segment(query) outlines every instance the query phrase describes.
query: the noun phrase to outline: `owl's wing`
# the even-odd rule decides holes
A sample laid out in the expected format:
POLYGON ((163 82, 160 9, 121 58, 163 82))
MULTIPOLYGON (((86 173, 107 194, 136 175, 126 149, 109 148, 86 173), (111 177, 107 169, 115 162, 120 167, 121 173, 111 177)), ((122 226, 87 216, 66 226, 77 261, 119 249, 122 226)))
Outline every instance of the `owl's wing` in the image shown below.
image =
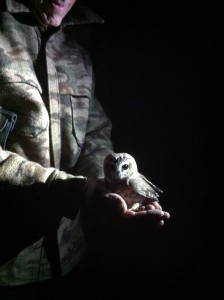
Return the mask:
POLYGON ((162 194, 162 190, 161 190, 152 183, 143 175, 139 173, 138 173, 135 175, 130 177, 127 183, 129 186, 131 188, 137 193, 147 198, 153 199, 154 201, 158 201, 159 194, 156 192, 161 192, 162 194))

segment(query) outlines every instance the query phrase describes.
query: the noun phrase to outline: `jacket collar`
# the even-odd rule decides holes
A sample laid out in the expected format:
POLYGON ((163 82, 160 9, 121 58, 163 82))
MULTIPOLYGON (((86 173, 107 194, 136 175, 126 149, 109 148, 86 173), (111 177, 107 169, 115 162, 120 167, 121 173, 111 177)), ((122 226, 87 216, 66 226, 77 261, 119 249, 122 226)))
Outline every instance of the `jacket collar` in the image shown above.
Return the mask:
MULTIPOLYGON (((63 21, 63 25, 83 24, 87 24, 104 23, 104 20, 96 14, 90 9, 85 6, 83 6, 79 4, 75 4, 71 11, 66 17, 63 21)), ((7 11, 14 14, 15 13, 25 13, 30 12, 29 5, 28 5, 30 0, 4 0, 6 1, 6 5, 7 11)))

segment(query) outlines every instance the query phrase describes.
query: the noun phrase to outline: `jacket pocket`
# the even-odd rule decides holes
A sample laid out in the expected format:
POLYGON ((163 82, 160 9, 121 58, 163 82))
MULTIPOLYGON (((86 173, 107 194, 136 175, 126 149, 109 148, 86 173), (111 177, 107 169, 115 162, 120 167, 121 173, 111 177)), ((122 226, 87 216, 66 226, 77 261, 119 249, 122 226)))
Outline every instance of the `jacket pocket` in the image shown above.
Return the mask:
POLYGON ((72 127, 73 135, 75 136, 78 146, 81 147, 84 143, 86 133, 87 129, 89 113, 89 98, 84 96, 77 96, 71 95, 70 99, 71 103, 72 119, 72 127))
POLYGON ((7 140, 10 132, 13 130, 15 124, 17 119, 17 115, 14 113, 10 111, 3 109, 0 105, 0 145, 1 145, 3 149, 5 149, 7 140))

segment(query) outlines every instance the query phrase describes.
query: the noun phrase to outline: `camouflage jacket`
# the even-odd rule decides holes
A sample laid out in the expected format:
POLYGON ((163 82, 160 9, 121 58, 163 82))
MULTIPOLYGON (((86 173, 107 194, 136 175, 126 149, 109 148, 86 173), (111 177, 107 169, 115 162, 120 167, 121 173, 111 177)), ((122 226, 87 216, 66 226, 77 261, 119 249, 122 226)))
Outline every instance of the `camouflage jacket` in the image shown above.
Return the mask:
MULTIPOLYGON (((102 161, 107 153, 113 149, 110 137, 111 131, 111 124, 102 107, 94 95, 94 75, 90 58, 84 49, 77 43, 76 38, 79 28, 86 24, 101 22, 100 18, 91 11, 75 5, 71 14, 67 16, 60 28, 51 32, 37 25, 24 1, 14 0, 4 0, 5 7, 0 12, 0 106, 7 112, 14 114, 17 118, 13 128, 4 144, 0 145, 0 186, 30 186, 36 183, 41 183, 50 187, 56 180, 60 179, 61 188, 58 190, 62 200, 65 195, 65 188, 67 179, 74 179, 74 188, 77 181, 80 190, 72 189, 74 200, 79 194, 87 176, 102 176, 102 161)), ((43 236, 35 242, 21 251, 14 257, 0 267, 0 285, 17 285, 51 278, 51 271, 43 246, 43 236)), ((83 235, 79 214, 73 221, 63 216, 57 231, 61 265, 63 274, 69 272, 79 261, 85 250, 85 241, 83 235)), ((9 120, 0 110, 0 130, 4 130, 9 120)))

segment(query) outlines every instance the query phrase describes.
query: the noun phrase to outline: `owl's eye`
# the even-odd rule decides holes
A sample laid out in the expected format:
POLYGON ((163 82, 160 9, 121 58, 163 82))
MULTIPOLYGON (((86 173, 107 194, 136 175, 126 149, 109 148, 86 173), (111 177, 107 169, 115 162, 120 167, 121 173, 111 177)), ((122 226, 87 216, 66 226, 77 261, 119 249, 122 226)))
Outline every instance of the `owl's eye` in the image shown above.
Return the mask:
POLYGON ((125 170, 127 170, 129 168, 128 164, 124 164, 123 166, 122 164, 122 169, 125 170))

